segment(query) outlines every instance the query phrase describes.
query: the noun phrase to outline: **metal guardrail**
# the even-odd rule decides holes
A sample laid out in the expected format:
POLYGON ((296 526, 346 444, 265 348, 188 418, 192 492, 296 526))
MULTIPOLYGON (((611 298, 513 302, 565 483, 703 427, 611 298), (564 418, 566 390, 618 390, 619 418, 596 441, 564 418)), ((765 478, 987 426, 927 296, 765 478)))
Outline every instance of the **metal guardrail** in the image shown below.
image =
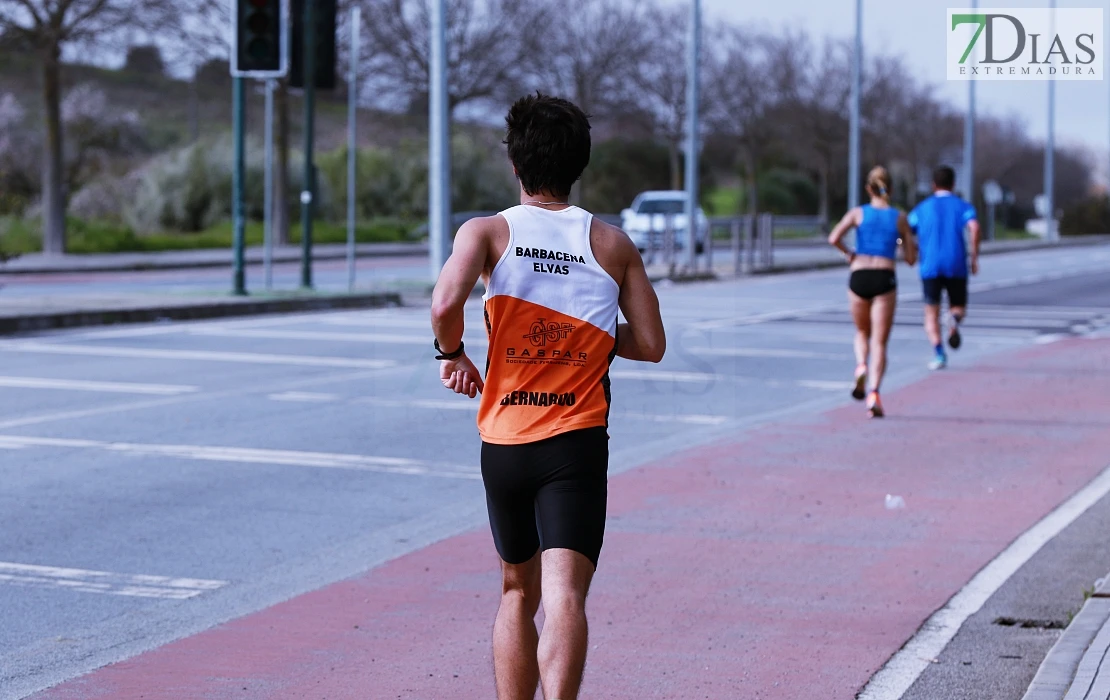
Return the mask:
MULTIPOLYGON (((644 253, 645 263, 663 262, 672 277, 677 273, 682 276, 696 275, 701 268, 712 272, 714 251, 725 238, 715 235, 722 230, 727 231, 728 249, 732 257, 735 274, 748 274, 773 268, 775 247, 780 246, 806 246, 823 244, 828 224, 823 218, 812 216, 778 216, 771 214, 761 214, 755 217, 749 215, 710 218, 707 240, 701 243, 695 256, 693 269, 685 269, 679 258, 685 258, 684 250, 675 239, 674 215, 664 216, 664 230, 649 232, 648 248, 644 253)), ((456 228, 472 218, 495 215, 492 211, 453 212, 452 223, 456 228)), ((619 214, 595 214, 596 218, 619 227, 623 223, 619 214)), ((428 228, 426 224, 412 232, 417 237, 428 228)))

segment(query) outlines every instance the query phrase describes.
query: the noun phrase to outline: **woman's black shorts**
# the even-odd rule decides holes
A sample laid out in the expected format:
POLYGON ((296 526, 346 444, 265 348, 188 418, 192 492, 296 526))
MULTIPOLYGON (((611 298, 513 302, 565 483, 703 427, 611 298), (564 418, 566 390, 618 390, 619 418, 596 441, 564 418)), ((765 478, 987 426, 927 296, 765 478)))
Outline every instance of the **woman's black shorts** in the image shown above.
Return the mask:
POLYGON ((867 301, 897 289, 897 280, 895 271, 888 269, 862 269, 851 272, 849 283, 849 289, 858 296, 867 301))
POLYGON ((498 554, 507 563, 520 564, 529 560, 541 549, 565 548, 581 553, 597 566, 604 535, 607 495, 608 437, 605 426, 567 432, 541 441, 518 445, 482 444, 481 461, 491 528, 498 554))

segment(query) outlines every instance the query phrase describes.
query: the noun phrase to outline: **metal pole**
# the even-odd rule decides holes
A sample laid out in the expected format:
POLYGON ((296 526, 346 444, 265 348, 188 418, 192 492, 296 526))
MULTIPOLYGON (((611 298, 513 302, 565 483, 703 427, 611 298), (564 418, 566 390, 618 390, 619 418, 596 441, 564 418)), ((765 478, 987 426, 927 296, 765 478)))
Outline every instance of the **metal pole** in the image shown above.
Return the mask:
POLYGON ((313 150, 314 144, 315 91, 316 73, 316 33, 315 0, 304 0, 303 60, 304 90, 304 188, 301 195, 302 243, 301 287, 311 289, 313 285, 312 274, 312 234, 314 213, 315 173, 313 150))
POLYGON ((275 80, 271 79, 266 81, 265 88, 265 134, 264 157, 265 161, 264 170, 264 230, 263 253, 265 290, 269 292, 272 288, 272 272, 273 226, 273 188, 274 176, 273 172, 274 158, 274 92, 276 84, 275 80))
POLYGON ((849 154, 849 195, 848 208, 852 209, 860 204, 860 173, 861 123, 860 107, 862 88, 862 0, 856 0, 856 25, 855 44, 853 56, 850 117, 849 154))
MULTIPOLYGON (((1055 78, 1050 77, 1048 85, 1048 125, 1045 155, 1044 183, 1046 210, 1046 241, 1058 241, 1058 232, 1053 226, 1055 211, 1054 187, 1055 183, 1054 160, 1055 130, 1055 110, 1056 88, 1055 78)), ((1055 16, 1056 0, 1052 0, 1051 4, 1052 16, 1050 36, 1055 36, 1056 23, 1055 16)))
POLYGON ((451 240, 450 155, 446 49, 446 13, 445 0, 433 0, 432 7, 429 97, 429 243, 431 279, 435 282, 448 256, 451 240))
POLYGON ((698 135, 699 116, 698 111, 699 87, 700 0, 691 0, 687 44, 686 140, 686 156, 685 169, 687 269, 690 274, 695 273, 697 268, 696 246, 698 229, 698 183, 699 141, 698 135))
POLYGON ((237 295, 246 295, 244 257, 245 214, 244 209, 245 170, 245 79, 237 76, 233 81, 233 120, 234 142, 233 207, 233 293, 237 295))
POLYGON ((349 102, 348 166, 347 209, 347 251, 348 285, 349 292, 354 290, 356 277, 355 232, 356 227, 357 129, 358 71, 358 62, 360 47, 361 9, 357 6, 351 10, 350 71, 348 84, 349 102))
MULTIPOLYGON (((976 196, 975 179, 976 93, 976 81, 973 76, 969 82, 968 111, 965 120, 964 147, 964 158, 966 185, 968 196, 968 201, 974 204, 976 196)), ((978 0, 972 0, 972 10, 978 10, 978 0)), ((972 65, 977 64, 976 58, 972 56, 972 65)))

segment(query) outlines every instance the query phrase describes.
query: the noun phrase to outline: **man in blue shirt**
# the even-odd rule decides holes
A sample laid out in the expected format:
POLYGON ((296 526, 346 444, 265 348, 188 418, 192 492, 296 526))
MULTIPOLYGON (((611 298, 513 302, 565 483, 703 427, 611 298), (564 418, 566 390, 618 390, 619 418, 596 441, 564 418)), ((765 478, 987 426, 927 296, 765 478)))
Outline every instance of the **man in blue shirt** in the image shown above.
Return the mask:
POLYGON ((948 342, 952 349, 960 348, 961 341, 959 326, 965 316, 968 296, 968 273, 977 274, 980 239, 980 228, 974 206, 954 194, 955 172, 951 167, 943 166, 934 171, 934 195, 919 204, 908 216, 908 222, 918 236, 920 268, 925 305, 925 331, 934 348, 934 358, 929 364, 930 369, 937 370, 946 367, 947 359, 941 334, 940 315, 941 295, 947 293, 951 320, 948 342), (965 230, 969 230, 971 239, 970 266, 965 230))

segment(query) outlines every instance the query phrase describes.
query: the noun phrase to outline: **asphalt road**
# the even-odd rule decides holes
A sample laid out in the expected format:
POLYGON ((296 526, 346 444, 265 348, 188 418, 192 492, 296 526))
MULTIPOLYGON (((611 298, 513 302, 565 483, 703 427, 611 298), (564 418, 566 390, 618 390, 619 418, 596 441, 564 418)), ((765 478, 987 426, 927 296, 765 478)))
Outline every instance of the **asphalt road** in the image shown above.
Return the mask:
MULTIPOLYGON (((407 308, 62 332, 0 340, 0 612, 0 697, 19 697, 96 667, 316 588, 480 523, 484 517, 473 406, 438 386, 425 308, 407 308)), ((660 287, 671 348, 661 366, 640 366, 618 359, 613 368, 612 465, 623 472, 677 445, 696 445, 755 424, 786 420, 847 403, 853 363, 842 269, 718 283, 660 287)), ((953 358, 953 365, 1064 335, 1104 332, 1110 325, 1110 248, 1030 252, 990 257, 975 282, 964 347, 953 358)), ((921 334, 918 285, 909 269, 901 271, 903 301, 893 338, 888 389, 922 378, 930 351, 921 334)), ((480 305, 470 305, 466 343, 481 353, 480 305)))

